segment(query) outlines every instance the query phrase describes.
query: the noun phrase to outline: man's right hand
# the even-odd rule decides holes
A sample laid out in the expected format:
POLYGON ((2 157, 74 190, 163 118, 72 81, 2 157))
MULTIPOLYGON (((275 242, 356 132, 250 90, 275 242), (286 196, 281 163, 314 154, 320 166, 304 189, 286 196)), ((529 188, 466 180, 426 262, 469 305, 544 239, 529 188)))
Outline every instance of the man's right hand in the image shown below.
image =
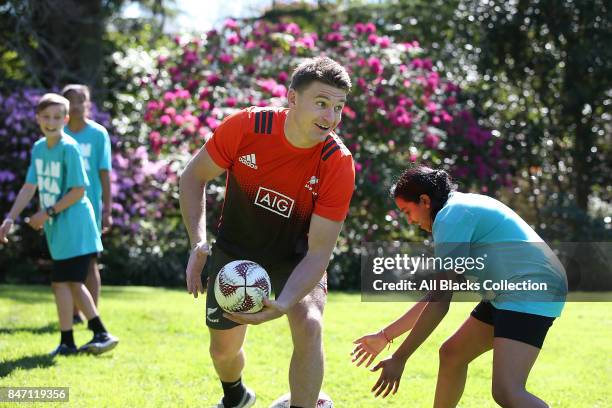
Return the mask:
POLYGON ((199 293, 204 293, 204 288, 201 279, 201 274, 206 263, 207 258, 210 251, 208 244, 206 242, 202 242, 195 245, 190 254, 190 255, 186 271, 186 281, 188 293, 193 294, 194 298, 197 298, 199 293))

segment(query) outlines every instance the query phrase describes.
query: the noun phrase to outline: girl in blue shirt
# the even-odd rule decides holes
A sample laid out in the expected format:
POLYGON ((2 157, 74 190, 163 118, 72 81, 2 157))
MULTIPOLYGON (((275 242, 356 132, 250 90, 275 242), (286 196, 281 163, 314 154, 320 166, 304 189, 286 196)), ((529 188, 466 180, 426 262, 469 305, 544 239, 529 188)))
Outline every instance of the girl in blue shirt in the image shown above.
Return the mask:
MULTIPOLYGON (((440 361, 434 407, 456 407, 461 397, 466 381, 468 364, 483 353, 493 349, 492 395, 499 405, 513 407, 547 407, 546 403, 525 389, 528 375, 539 353, 548 330, 556 317, 560 315, 567 291, 567 282, 563 267, 550 249, 532 228, 512 210, 499 201, 487 196, 453 192, 449 175, 444 171, 418 166, 404 171, 393 190, 393 196, 398 207, 406 216, 409 222, 433 234, 436 258, 478 257, 485 253, 489 255, 485 268, 462 272, 450 271, 442 272, 442 278, 456 282, 475 281, 482 287, 485 282, 505 282, 507 286, 482 291, 482 300, 463 324, 439 349, 440 361), (522 282, 546 283, 545 291, 525 291, 517 288, 522 282)), ((359 365, 365 362, 367 367, 384 347, 395 338, 410 330, 410 334, 391 357, 379 362, 371 371, 383 370, 372 391, 377 395, 386 396, 397 391, 406 361, 431 333, 447 313, 452 295, 452 290, 443 291, 430 291, 425 298, 394 322, 379 332, 356 339, 353 360, 359 365)))

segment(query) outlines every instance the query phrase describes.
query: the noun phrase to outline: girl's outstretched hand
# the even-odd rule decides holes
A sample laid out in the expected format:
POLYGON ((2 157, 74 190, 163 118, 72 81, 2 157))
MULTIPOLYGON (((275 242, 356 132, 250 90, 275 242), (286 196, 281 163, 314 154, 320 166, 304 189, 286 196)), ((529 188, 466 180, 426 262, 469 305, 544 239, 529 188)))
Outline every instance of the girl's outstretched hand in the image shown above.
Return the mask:
POLYGON ((352 362, 359 366, 366 362, 365 367, 369 367, 377 355, 384 349, 388 342, 382 331, 378 332, 378 333, 366 335, 352 342, 356 345, 351 354, 352 356, 352 362))
POLYGON ((377 397, 382 394, 382 399, 389 395, 389 393, 395 394, 399 387, 402 374, 405 366, 405 362, 393 357, 391 357, 381 361, 374 367, 370 370, 374 372, 382 369, 378 380, 375 384, 371 391, 376 395, 373 396, 377 397))

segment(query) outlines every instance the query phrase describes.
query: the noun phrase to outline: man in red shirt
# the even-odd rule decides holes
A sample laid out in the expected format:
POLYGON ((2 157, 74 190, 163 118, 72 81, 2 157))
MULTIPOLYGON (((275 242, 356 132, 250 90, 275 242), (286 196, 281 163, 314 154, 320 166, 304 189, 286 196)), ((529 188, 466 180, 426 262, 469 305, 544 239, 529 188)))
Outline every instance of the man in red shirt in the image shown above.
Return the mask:
POLYGON ((244 366, 244 354, 242 347, 248 324, 260 324, 286 314, 290 325, 294 348, 290 366, 291 407, 314 408, 323 379, 322 318, 327 292, 325 271, 348 210, 354 186, 354 165, 351 154, 333 131, 339 123, 351 82, 345 69, 330 58, 316 58, 304 61, 294 71, 288 93, 289 108, 248 108, 237 112, 225 119, 202 149, 193 157, 181 175, 180 186, 181 209, 192 247, 186 272, 188 292, 196 296, 204 291, 201 274, 206 263, 208 285, 206 319, 210 335, 210 353, 225 394, 218 407, 251 407, 255 401, 255 393, 242 384, 241 374, 244 366), (268 271, 277 300, 267 300, 263 311, 253 314, 226 314, 218 307, 213 292, 214 278, 224 264, 239 259, 247 259, 259 263, 268 271), (205 183, 226 172, 226 193, 216 242, 213 248, 209 249, 206 236, 205 183))

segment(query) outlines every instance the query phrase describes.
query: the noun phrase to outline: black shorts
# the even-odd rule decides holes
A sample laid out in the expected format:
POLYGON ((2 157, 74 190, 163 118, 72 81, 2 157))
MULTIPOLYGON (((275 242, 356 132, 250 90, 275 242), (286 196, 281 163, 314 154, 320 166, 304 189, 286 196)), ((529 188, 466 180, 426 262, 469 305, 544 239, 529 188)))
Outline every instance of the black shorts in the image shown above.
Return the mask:
MULTIPOLYGON (((202 277, 203 283, 207 288, 206 303, 206 323, 208 327, 219 330, 225 330, 241 325, 223 317, 223 311, 219 306, 215 298, 214 291, 214 283, 217 275, 223 266, 230 262, 241 259, 229 255, 223 251, 217 246, 215 246, 208 257, 205 268, 205 272, 202 277)), ((270 266, 262 265, 266 270, 269 276, 272 288, 272 292, 278 297, 285 285, 297 263, 288 263, 281 266, 270 266)), ((318 285, 327 293, 327 281, 326 274, 318 285)))
POLYGON ((495 308, 491 303, 482 301, 474 309, 471 313, 471 316, 484 323, 494 326, 494 337, 506 338, 526 343, 541 349, 547 333, 556 318, 495 308))
POLYGON ((87 277, 89 267, 93 257, 97 254, 94 253, 61 260, 53 260, 53 268, 51 274, 51 282, 77 282, 84 283, 87 277))

